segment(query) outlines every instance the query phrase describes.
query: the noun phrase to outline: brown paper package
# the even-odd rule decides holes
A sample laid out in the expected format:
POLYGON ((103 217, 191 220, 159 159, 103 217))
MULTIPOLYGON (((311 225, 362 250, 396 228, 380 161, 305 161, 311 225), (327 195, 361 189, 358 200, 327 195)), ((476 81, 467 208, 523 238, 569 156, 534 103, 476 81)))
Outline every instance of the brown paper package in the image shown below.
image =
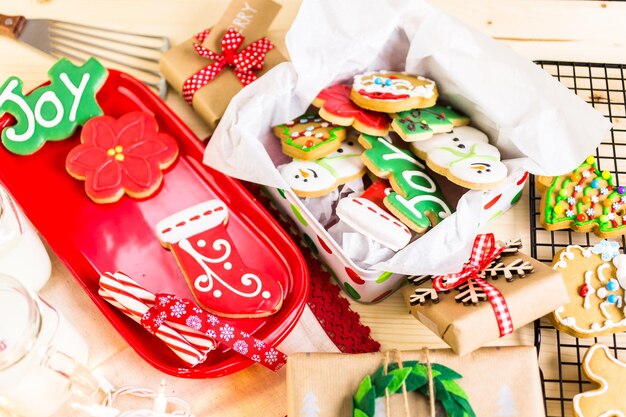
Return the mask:
MULTIPOLYGON (((218 53, 222 53, 220 41, 223 35, 229 27, 233 27, 239 31, 245 36, 245 40, 239 50, 260 38, 266 36, 270 25, 280 9, 280 5, 270 0, 251 0, 245 1, 235 0, 229 6, 224 14, 212 29, 210 35, 203 41, 203 46, 218 53)), ((214 79, 195 93, 192 102, 193 108, 207 123, 213 131, 223 115, 232 97, 243 88, 239 80, 230 67, 225 67, 214 79)), ((198 55, 192 45, 199 41, 192 37, 163 54, 160 61, 160 68, 167 81, 181 94, 183 85, 186 80, 198 71, 213 62, 198 55)), ((287 60, 276 48, 271 50, 266 54, 263 69, 256 72, 259 77, 280 63, 287 60)))
MULTIPOLYGON (((445 341, 457 354, 464 355, 493 341, 500 337, 495 315, 491 304, 487 301, 474 305, 465 306, 454 299, 458 292, 454 290, 447 294, 441 293, 439 303, 428 302, 424 305, 411 306, 408 299, 416 287, 410 285, 402 289, 406 304, 412 314, 426 326, 445 341)), ((522 278, 517 277, 514 281, 508 282, 503 278, 488 281, 498 289, 506 300, 515 330, 553 311, 558 307, 567 303, 569 299, 561 274, 540 262, 522 253, 518 253, 513 256, 531 262, 535 271, 522 278)))
MULTIPOLYGON (((456 380, 467 393, 473 409, 478 417, 512 416, 535 417, 545 417, 536 348, 527 346, 483 348, 461 358, 448 349, 429 351, 431 363, 438 363, 447 366, 462 375, 461 379, 456 380)), ((308 416, 325 417, 352 417, 352 399, 361 380, 367 375, 373 374, 384 362, 385 353, 358 354, 354 355, 327 353, 302 353, 289 356, 287 367, 288 413, 290 417, 308 416), (315 407, 319 408, 319 413, 310 412, 315 407)), ((408 394, 411 416, 430 416, 425 398, 414 392, 408 394)), ((391 416, 405 416, 402 395, 397 393, 391 397, 391 416)), ((425 363, 425 351, 400 352, 401 361, 416 360, 425 363)), ((390 352, 390 362, 397 362, 396 355, 390 352)), ((437 412, 437 416, 446 414, 437 412)))

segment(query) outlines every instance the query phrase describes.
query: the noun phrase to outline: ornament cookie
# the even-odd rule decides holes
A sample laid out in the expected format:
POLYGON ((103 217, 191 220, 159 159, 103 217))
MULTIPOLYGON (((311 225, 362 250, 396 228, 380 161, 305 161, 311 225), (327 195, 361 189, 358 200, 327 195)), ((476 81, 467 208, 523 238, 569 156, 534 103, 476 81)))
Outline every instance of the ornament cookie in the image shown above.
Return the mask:
POLYGON ((422 141, 431 138, 433 134, 450 132, 456 127, 468 125, 470 121, 468 117, 454 110, 451 106, 439 104, 429 108, 421 109, 414 109, 397 113, 393 118, 391 126, 394 131, 406 142, 422 141))
POLYGON ((315 161, 294 160, 277 168, 295 194, 301 197, 319 197, 329 193, 341 185, 361 177, 365 174, 366 169, 360 158, 363 148, 352 140, 343 141, 339 149, 325 157, 315 161))
POLYGON ((470 189, 494 189, 503 183, 507 176, 508 171, 506 166, 501 162, 499 150, 488 142, 488 137, 482 132, 472 127, 462 126, 449 133, 438 134, 427 140, 411 143, 411 150, 420 158, 426 161, 429 168, 457 184, 470 189))
POLYGON ((387 113, 395 113, 418 108, 426 108, 434 106, 438 97, 438 92, 435 82, 422 76, 396 72, 379 71, 375 72, 369 72, 355 76, 350 94, 352 101, 362 108, 387 113))
POLYGON ((329 122, 323 119, 316 114, 305 114, 293 120, 284 124, 276 126, 273 130, 275 135, 281 140, 283 153, 295 159, 308 160, 317 160, 337 150, 346 136, 346 128, 329 122))
POLYGON ((228 209, 221 200, 210 200, 176 213, 160 221, 156 227, 157 236, 163 245, 172 252, 197 302, 205 309, 223 317, 261 317, 276 313, 283 304, 283 288, 272 276, 248 267, 245 261, 245 247, 240 253, 226 230, 226 224, 228 220, 228 209))
POLYGON ((570 246, 555 255, 552 268, 562 273, 571 302, 556 309, 550 317, 555 328, 579 338, 587 338, 626 331, 625 295, 626 283, 626 255, 619 254, 619 243, 609 241, 602 241, 593 247, 585 248, 575 245, 570 246))
POLYGON ((408 244, 412 236, 410 230, 401 222, 385 210, 381 208, 371 201, 361 197, 355 198, 344 198, 340 200, 337 206, 336 211, 337 216, 345 223, 357 231, 371 239, 395 251, 400 250, 408 244))
POLYGON ((604 238, 626 234, 626 186, 616 186, 614 179, 610 172, 600 170, 594 157, 590 156, 582 164, 571 173, 555 177, 537 177, 536 184, 538 191, 542 193, 540 218, 542 226, 550 231, 570 228, 578 232, 593 232, 599 237, 604 238))
POLYGON ((589 380, 600 387, 575 395, 573 400, 574 417, 621 417, 626 416, 626 397, 623 390, 626 385, 626 364, 615 357, 606 345, 596 343, 590 347, 583 358, 582 367, 585 374, 589 380))
POLYGON ((6 112, 15 117, 16 123, 2 131, 1 140, 6 149, 15 154, 24 155, 32 154, 42 147, 46 141, 57 141, 66 139, 72 136, 76 128, 96 116, 103 114, 96 100, 96 94, 107 78, 107 71, 95 58, 90 58, 80 67, 74 65, 67 58, 62 58, 48 70, 50 83, 36 89, 26 96, 22 91, 22 79, 10 77, 0 88, 0 115, 6 112))
POLYGON ((313 105, 320 108, 319 115, 326 120, 335 124, 343 126, 352 126, 360 132, 373 135, 386 135, 389 130, 390 120, 388 114, 366 110, 359 107, 350 100, 350 87, 342 84, 337 84, 321 91, 313 102, 313 105))
POLYGON ((118 201, 125 193, 134 198, 147 198, 159 188, 163 179, 162 171, 173 164, 178 154, 178 144, 170 135, 159 132, 157 123, 152 115, 142 112, 131 112, 117 119, 107 116, 96 117, 86 123, 81 133, 81 144, 71 150, 66 159, 66 168, 69 174, 80 180, 84 180, 86 193, 95 203, 112 203, 118 201))
POLYGON ((420 162, 409 152, 398 148, 385 138, 367 135, 360 135, 359 142, 366 150, 361 157, 366 166, 377 176, 383 178, 388 178, 393 190, 383 201, 389 211, 411 229, 422 234, 428 227, 433 226, 452 213, 452 209, 448 205, 434 180, 426 173, 424 164, 420 162))

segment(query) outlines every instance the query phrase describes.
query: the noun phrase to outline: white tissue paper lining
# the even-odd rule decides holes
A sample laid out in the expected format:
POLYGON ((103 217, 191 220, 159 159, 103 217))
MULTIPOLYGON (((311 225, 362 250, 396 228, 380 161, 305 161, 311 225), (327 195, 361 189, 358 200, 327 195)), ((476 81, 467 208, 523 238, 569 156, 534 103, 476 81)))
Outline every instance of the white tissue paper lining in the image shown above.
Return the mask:
MULTIPOLYGON (((204 158, 206 164, 236 178, 279 188, 287 187, 276 168, 290 159, 281 153, 280 143, 272 134, 271 127, 295 118, 304 112, 321 89, 338 82, 351 82, 353 75, 369 70, 399 70, 422 75, 435 80, 441 97, 471 117, 472 125, 488 133, 491 143, 498 147, 511 172, 519 166, 536 175, 558 175, 570 171, 593 152, 610 128, 610 123, 586 103, 534 64, 503 45, 468 27, 422 0, 304 0, 285 40, 291 60, 277 66, 239 92, 232 100, 207 147, 204 158)), ((455 213, 393 256, 374 242, 359 238, 337 226, 332 231, 348 256, 373 269, 404 274, 439 274, 457 271, 468 257, 478 226, 482 192, 469 190, 458 202, 455 213)), ((329 221, 327 209, 313 207, 325 222, 329 221)))

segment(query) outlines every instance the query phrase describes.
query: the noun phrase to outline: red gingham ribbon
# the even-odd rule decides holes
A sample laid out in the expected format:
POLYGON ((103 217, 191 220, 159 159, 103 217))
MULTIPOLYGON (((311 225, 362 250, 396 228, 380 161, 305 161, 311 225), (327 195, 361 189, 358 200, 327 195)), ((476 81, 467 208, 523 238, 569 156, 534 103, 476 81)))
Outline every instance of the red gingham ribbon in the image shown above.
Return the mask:
POLYGON ((268 51, 274 48, 273 44, 265 37, 255 41, 239 52, 237 51, 246 38, 234 28, 229 28, 221 40, 222 53, 219 54, 200 45, 207 37, 209 30, 198 33, 195 38, 201 43, 194 43, 194 48, 199 56, 215 61, 215 62, 203 68, 187 79, 183 85, 183 96, 190 105, 195 93, 211 81, 227 66, 232 67, 241 84, 245 86, 257 79, 257 74, 253 71, 263 69, 265 56, 268 51))
POLYGON ((496 246, 494 235, 490 233, 488 234, 481 234, 477 236, 474 242, 471 255, 469 261, 465 264, 460 272, 446 275, 433 277, 433 288, 437 291, 445 291, 453 289, 466 282, 472 280, 484 291, 494 311, 501 337, 513 332, 513 325, 509 310, 505 300, 499 290, 487 282, 479 274, 490 265, 493 260, 505 249, 505 246, 496 246))
POLYGON ((230 324, 221 322, 219 318, 212 314, 205 312, 192 301, 165 294, 156 294, 154 306, 144 315, 141 321, 142 326, 152 333, 156 332, 165 321, 172 322, 194 329, 205 334, 216 341, 225 345, 242 355, 247 357, 273 371, 278 371, 286 362, 287 356, 279 350, 267 345, 263 341, 235 328, 230 324))

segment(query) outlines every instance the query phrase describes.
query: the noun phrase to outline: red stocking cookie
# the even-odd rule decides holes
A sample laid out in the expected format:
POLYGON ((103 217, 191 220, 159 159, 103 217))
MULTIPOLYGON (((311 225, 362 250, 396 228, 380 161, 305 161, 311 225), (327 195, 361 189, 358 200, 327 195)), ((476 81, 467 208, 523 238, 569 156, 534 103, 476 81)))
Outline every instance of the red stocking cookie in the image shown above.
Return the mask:
POLYGON ((389 116, 383 113, 366 110, 359 107, 351 101, 350 96, 351 87, 341 84, 337 84, 321 91, 312 104, 320 109, 319 113, 322 118, 332 123, 343 126, 352 126, 360 132, 372 135, 386 135, 389 129, 390 121, 389 116))
POLYGON ((369 186, 360 196, 361 198, 365 198, 378 206, 384 210, 388 210, 387 209, 384 204, 384 200, 393 190, 390 183, 387 179, 380 178, 369 186))
POLYGON ((158 223, 156 227, 158 236, 163 245, 173 253, 197 302, 207 310, 224 317, 260 317, 274 314, 280 309, 283 299, 283 288, 272 276, 248 267, 235 247, 225 227, 228 219, 228 209, 221 200, 210 200, 171 215, 158 223))

